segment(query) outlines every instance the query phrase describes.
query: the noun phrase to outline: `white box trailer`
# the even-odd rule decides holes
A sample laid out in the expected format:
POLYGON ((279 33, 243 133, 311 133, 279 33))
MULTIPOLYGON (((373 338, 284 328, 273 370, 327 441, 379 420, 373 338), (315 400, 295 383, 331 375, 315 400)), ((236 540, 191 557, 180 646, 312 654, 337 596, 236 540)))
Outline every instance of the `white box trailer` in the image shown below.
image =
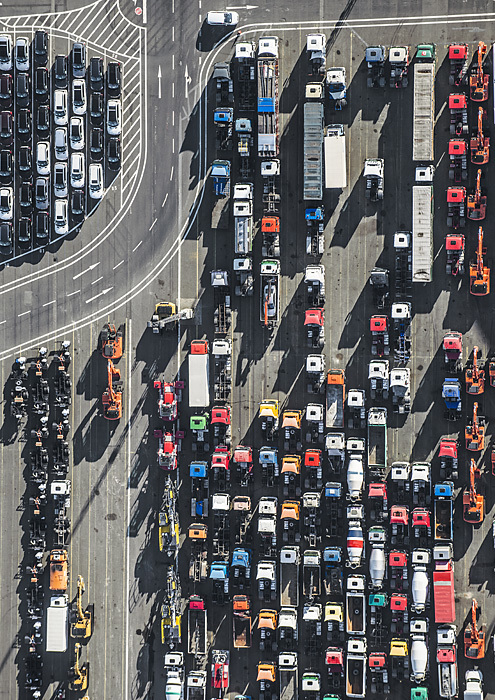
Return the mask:
POLYGON ((416 185, 412 187, 413 201, 412 252, 412 281, 424 283, 432 281, 433 253, 433 187, 430 185, 416 185))
POLYGON ((435 72, 435 62, 423 62, 414 64, 414 87, 413 110, 413 161, 434 161, 434 156, 433 136, 435 116, 435 99, 434 94, 435 72))
POLYGON ((68 595, 63 595, 50 597, 50 605, 47 609, 46 614, 46 651, 62 653, 67 651, 68 643, 68 595))
POLYGON ((347 187, 346 151, 344 126, 341 124, 332 124, 325 127, 324 144, 325 176, 325 189, 343 189, 347 187))

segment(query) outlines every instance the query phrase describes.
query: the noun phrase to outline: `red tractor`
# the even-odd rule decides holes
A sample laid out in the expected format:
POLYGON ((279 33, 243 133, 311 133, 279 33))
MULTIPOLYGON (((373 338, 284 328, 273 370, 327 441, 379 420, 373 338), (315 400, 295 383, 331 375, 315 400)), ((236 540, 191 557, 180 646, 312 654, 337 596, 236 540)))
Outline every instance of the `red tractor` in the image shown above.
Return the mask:
POLYGON ((448 103, 450 111, 450 135, 459 137, 467 135, 469 131, 468 120, 468 106, 466 94, 451 94, 449 97, 448 103))
POLYGON ((447 256, 446 265, 446 274, 449 275, 455 276, 464 274, 465 238, 464 234, 448 234, 446 237, 446 242, 445 244, 447 256))
POLYGON ((449 53, 448 55, 450 63, 449 85, 459 86, 463 82, 468 66, 468 44, 451 44, 449 47, 449 53))
POLYGON ((466 141, 459 139, 451 139, 449 142, 448 153, 449 151, 449 179, 458 184, 467 179, 467 159, 468 149, 466 141))
POLYGON ((453 228, 456 230, 460 227, 465 227, 466 208, 465 204, 466 200, 466 187, 449 187, 447 190, 447 203, 448 207, 447 222, 447 226, 453 228))

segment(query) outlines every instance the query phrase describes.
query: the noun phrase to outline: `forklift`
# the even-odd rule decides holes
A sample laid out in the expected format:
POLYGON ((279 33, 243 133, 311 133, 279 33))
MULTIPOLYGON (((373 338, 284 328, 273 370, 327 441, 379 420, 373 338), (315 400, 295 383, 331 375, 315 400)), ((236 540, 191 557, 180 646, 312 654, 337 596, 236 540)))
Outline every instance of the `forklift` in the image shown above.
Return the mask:
POLYGON ((71 679, 69 682, 69 690, 76 691, 83 691, 87 689, 89 677, 89 662, 85 662, 81 667, 79 663, 81 644, 76 642, 75 649, 75 661, 74 666, 70 669, 69 674, 71 679))
POLYGON ((71 625, 71 636, 75 639, 88 639, 92 636, 93 605, 88 605, 85 611, 82 610, 82 596, 85 590, 85 586, 82 576, 79 575, 77 582, 77 594, 75 604, 75 609, 77 616, 71 625))
POLYGON ((119 420, 122 416, 122 397, 123 383, 120 379, 121 375, 120 370, 114 366, 112 360, 108 360, 107 367, 108 385, 102 396, 102 400, 104 417, 109 420, 119 420))
POLYGON ((101 347, 101 351, 103 358, 115 361, 119 360, 123 354, 123 329, 121 325, 117 330, 115 325, 107 322, 103 327, 100 335, 101 347))
POLYGON ((470 277, 470 293, 475 296, 484 296, 490 294, 490 268, 484 265, 483 255, 486 254, 486 248, 483 248, 483 231, 480 225, 478 235, 478 245, 476 251, 476 260, 471 262, 469 267, 470 277))
POLYGON ((487 46, 484 42, 480 41, 478 45, 476 65, 471 70, 471 74, 469 78, 470 99, 475 102, 482 102, 487 100, 488 98, 489 75, 483 71, 483 59, 487 51, 487 46))
POLYGON ((480 469, 476 467, 475 459, 471 459, 469 474, 470 478, 469 483, 469 487, 464 490, 463 497, 463 518, 465 522, 475 525, 482 523, 484 518, 484 496, 478 493, 475 482, 481 475, 480 469))
POLYGON ((482 194, 481 185, 482 170, 478 168, 475 191, 467 196, 467 217, 472 220, 483 220, 486 215, 487 196, 482 194))
POLYGON ((465 629, 464 632, 464 653, 466 658, 477 660, 485 658, 485 634, 484 630, 478 629, 477 622, 478 605, 477 601, 473 598, 471 608, 471 621, 465 629))
POLYGON ((484 392, 485 378, 485 373, 484 369, 480 368, 478 364, 478 360, 482 355, 478 347, 479 346, 474 346, 473 351, 472 360, 465 370, 465 375, 466 393, 473 395, 479 395, 484 392))
POLYGON ((465 432, 465 446, 467 450, 474 451, 481 451, 484 449, 485 435, 485 421, 484 417, 478 415, 478 403, 475 401, 473 408, 473 417, 472 422, 466 425, 465 432))

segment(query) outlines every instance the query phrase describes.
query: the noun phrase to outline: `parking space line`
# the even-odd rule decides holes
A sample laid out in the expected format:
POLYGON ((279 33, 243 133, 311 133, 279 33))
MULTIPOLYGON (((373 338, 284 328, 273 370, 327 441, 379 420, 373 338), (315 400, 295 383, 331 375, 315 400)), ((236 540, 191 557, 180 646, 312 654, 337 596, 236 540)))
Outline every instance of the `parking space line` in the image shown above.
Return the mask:
POLYGON ((125 261, 126 260, 121 260, 120 262, 116 264, 113 268, 113 270, 115 270, 122 265, 125 261))
POLYGON ((97 279, 91 282, 91 286, 92 286, 97 283, 103 279, 103 276, 102 276, 97 279))
POLYGON ((141 239, 139 242, 132 250, 133 253, 140 247, 143 241, 141 239))
POLYGON ((130 157, 136 149, 137 147, 138 149, 140 145, 140 141, 138 137, 136 140, 135 138, 136 143, 132 147, 131 149, 126 151, 126 156, 122 161, 122 163, 127 163, 127 162, 130 158, 130 157))
POLYGON ((79 289, 77 290, 76 290, 72 292, 67 294, 67 295, 65 296, 70 297, 76 294, 80 293, 81 290, 79 289))
POLYGON ((45 307, 53 304, 56 303, 57 300, 55 299, 51 301, 44 304, 43 303, 43 307, 45 307))
POLYGON ((85 13, 86 8, 82 8, 82 9, 74 11, 76 12, 75 17, 72 13, 66 17, 61 20, 63 21, 57 21, 57 29, 61 31, 67 31, 72 25, 76 23, 81 14, 85 13), (65 23, 66 20, 69 20, 66 27, 65 23))

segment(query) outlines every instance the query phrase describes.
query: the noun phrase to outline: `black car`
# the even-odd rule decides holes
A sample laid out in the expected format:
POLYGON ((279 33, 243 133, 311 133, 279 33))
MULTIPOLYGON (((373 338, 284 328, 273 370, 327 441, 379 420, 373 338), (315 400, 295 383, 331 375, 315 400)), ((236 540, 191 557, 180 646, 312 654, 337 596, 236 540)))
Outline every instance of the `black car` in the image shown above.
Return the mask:
POLYGON ((86 48, 84 44, 79 42, 73 44, 71 59, 72 59, 72 72, 74 78, 85 78, 86 70, 86 48))
POLYGON ((30 176, 30 174, 32 167, 32 158, 31 147, 27 145, 19 147, 18 154, 18 165, 21 172, 22 177, 30 176))
POLYGON ((90 149, 91 159, 95 161, 101 161, 103 156, 103 132, 101 128, 96 127, 91 129, 90 144, 90 149))
POLYGON ((66 89, 68 86, 68 63, 67 56, 63 55, 58 55, 55 57, 54 68, 54 79, 55 87, 61 89, 66 89))
POLYGON ((0 114, 0 144, 4 146, 11 146, 13 139, 13 121, 12 112, 8 111, 2 111, 0 114))
POLYGON ((26 107, 29 105, 30 91, 30 83, 29 74, 24 72, 18 72, 16 79, 16 99, 18 107, 26 107))
POLYGON ((120 168, 121 160, 121 146, 120 139, 116 137, 113 137, 108 139, 107 146, 107 154, 108 166, 110 170, 116 171, 120 168))
POLYGON ((0 224, 0 255, 5 257, 12 254, 12 223, 3 221, 0 224))
POLYGON ((89 70, 90 82, 90 86, 91 90, 96 91, 103 91, 103 59, 99 57, 92 57, 90 60, 89 70))
POLYGON ((32 222, 30 218, 26 217, 21 217, 18 223, 18 241, 21 248, 26 248, 30 247, 32 239, 32 222))
POLYGON ((0 99, 6 106, 11 104, 12 100, 12 76, 9 74, 4 74, 0 76, 0 99))
POLYGON ((37 67, 35 74, 35 90, 38 101, 45 102, 48 100, 48 72, 47 68, 41 67, 37 67))
POLYGON ((45 135, 49 131, 50 127, 50 111, 47 105, 39 105, 37 112, 36 127, 39 134, 45 135))
POLYGON ((47 212, 37 212, 35 216, 35 235, 38 241, 42 243, 47 241, 49 236, 49 217, 47 212))
POLYGON ((17 128, 18 134, 22 137, 20 138, 24 140, 30 137, 31 131, 31 113, 29 109, 23 108, 17 111, 17 128))
POLYGON ((84 190, 80 189, 76 189, 72 191, 71 200, 71 210, 73 217, 80 217, 84 215, 85 211, 85 199, 84 190))
POLYGON ((0 176, 4 182, 5 185, 12 180, 12 168, 13 162, 12 151, 4 149, 0 151, 0 176))
POLYGON ((107 95, 112 98, 119 98, 121 95, 121 64, 117 62, 109 62, 107 70, 107 95))
POLYGON ((20 206, 23 211, 30 211, 32 208, 32 182, 24 182, 20 185, 18 199, 20 206))
POLYGON ((40 30, 35 31, 34 43, 33 41, 35 64, 42 66, 46 66, 48 61, 48 36, 46 31, 40 30))
POLYGON ((90 96, 90 118, 91 124, 97 125, 101 125, 103 121, 103 97, 102 93, 98 92, 93 92, 90 96))

